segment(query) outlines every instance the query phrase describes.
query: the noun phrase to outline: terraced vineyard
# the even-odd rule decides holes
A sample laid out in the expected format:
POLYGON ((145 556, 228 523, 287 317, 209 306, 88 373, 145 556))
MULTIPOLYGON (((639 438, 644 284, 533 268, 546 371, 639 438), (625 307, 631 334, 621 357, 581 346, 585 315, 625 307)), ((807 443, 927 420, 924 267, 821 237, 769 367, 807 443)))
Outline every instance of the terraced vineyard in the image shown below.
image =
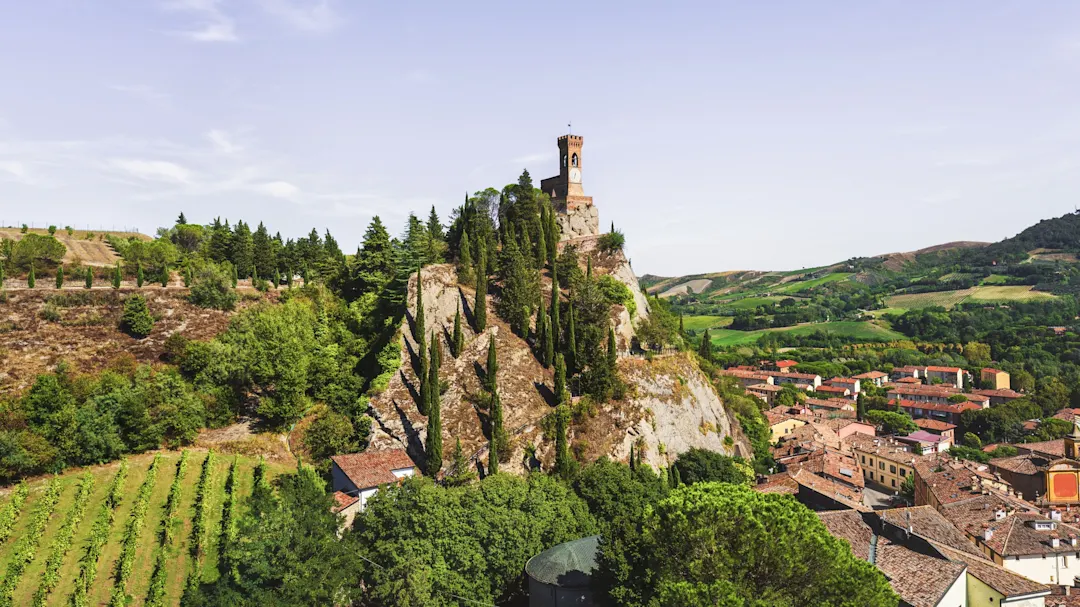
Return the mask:
MULTIPOLYGON (((115 463, 28 482, 26 495, 12 487, 0 502, 0 525, 11 517, 11 535, 0 539, 0 605, 178 605, 186 584, 212 581, 218 577, 219 552, 230 534, 221 521, 226 510, 239 514, 252 491, 258 461, 250 458, 214 455, 202 450, 192 450, 184 457, 178 451, 131 457, 125 464, 115 463)), ((268 462, 266 470, 269 478, 290 470, 290 466, 268 462)))

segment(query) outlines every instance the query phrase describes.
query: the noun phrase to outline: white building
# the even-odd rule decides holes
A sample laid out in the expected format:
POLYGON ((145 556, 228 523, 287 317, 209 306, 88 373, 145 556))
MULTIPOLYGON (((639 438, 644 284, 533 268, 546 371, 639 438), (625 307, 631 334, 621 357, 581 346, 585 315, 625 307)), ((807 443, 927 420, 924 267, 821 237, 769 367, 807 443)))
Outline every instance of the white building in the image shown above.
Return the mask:
POLYGON ((339 511, 349 518, 364 510, 367 500, 376 493, 380 486, 391 483, 396 483, 403 479, 417 474, 417 470, 412 460, 403 449, 395 449, 334 456, 331 459, 332 484, 339 511))

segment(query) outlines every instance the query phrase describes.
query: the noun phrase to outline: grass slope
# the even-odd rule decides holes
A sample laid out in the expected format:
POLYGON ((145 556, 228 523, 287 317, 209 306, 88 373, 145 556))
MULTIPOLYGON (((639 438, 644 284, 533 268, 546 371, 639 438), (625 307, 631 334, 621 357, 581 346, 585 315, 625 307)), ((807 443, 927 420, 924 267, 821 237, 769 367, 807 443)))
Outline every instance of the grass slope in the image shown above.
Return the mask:
POLYGON ((1053 299, 1057 296, 1045 292, 1033 291, 1031 286, 1016 285, 1012 286, 996 285, 984 285, 961 290, 896 295, 886 299, 886 306, 900 313, 904 311, 934 306, 939 306, 948 309, 962 303, 989 303, 1019 301, 1029 301, 1043 299, 1053 299))
POLYGON ((767 332, 782 332, 794 335, 807 335, 821 331, 831 333, 839 336, 850 337, 867 341, 887 341, 904 339, 903 335, 882 324, 875 322, 841 321, 828 323, 816 323, 789 327, 751 331, 740 331, 725 329, 718 329, 710 332, 714 346, 735 346, 753 343, 767 332))
MULTIPOLYGON (((74 469, 61 476, 62 493, 33 562, 28 566, 15 591, 13 604, 30 605, 37 588, 51 540, 58 532, 68 511, 72 508, 79 475, 88 470, 95 476, 95 483, 82 520, 62 565, 60 582, 45 604, 52 606, 68 606, 80 558, 88 541, 91 524, 119 467, 118 462, 86 469, 74 469)), ((180 452, 164 452, 139 544, 134 568, 126 589, 136 605, 141 605, 149 587, 154 551, 159 542, 159 531, 169 490, 180 456, 180 452)), ((139 487, 144 479, 154 455, 144 454, 129 458, 130 471, 124 485, 124 497, 117 508, 115 521, 98 565, 98 574, 90 591, 91 604, 105 604, 109 599, 125 527, 139 487)), ((200 468, 207 451, 192 449, 183 483, 183 492, 177 516, 181 524, 167 554, 169 575, 166 587, 166 605, 178 605, 188 570, 188 550, 194 507, 194 497, 200 468)), ((206 558, 202 568, 204 582, 217 578, 218 540, 225 479, 233 456, 217 456, 212 481, 207 490, 209 511, 207 525, 206 558)), ((5 567, 10 560, 14 541, 26 527, 35 503, 42 498, 48 477, 30 481, 30 495, 21 511, 11 538, 0 549, 0 565, 5 567)), ((252 491, 256 459, 240 457, 237 490, 241 513, 252 491)), ((268 461, 268 471, 271 478, 295 467, 268 461)))

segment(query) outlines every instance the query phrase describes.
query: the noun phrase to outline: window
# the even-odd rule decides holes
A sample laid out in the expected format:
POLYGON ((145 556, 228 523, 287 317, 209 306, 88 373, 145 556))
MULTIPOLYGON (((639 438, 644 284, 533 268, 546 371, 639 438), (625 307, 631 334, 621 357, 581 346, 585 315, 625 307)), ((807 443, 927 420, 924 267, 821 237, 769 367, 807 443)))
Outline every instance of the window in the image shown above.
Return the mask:
POLYGON ((891 484, 895 489, 896 485, 896 481, 895 479, 891 479, 891 484))
POLYGON ((567 166, 567 156, 564 154, 562 157, 562 166, 565 167, 567 166))
POLYGON ((881 470, 885 470, 885 463, 881 461, 879 461, 879 469, 881 470))
POLYGON ((902 477, 906 476, 906 469, 902 468, 900 470, 900 476, 902 477))
POLYGON ((880 477, 881 482, 884 483, 885 481, 885 476, 882 474, 880 477))
POLYGON ((575 152, 572 156, 571 161, 573 167, 577 167, 578 165, 578 156, 575 152))
POLYGON ((895 474, 896 472, 896 466, 894 465, 890 465, 890 473, 895 474))
POLYGON ((865 455, 862 455, 861 458, 861 462, 862 464, 866 464, 866 459, 865 455))

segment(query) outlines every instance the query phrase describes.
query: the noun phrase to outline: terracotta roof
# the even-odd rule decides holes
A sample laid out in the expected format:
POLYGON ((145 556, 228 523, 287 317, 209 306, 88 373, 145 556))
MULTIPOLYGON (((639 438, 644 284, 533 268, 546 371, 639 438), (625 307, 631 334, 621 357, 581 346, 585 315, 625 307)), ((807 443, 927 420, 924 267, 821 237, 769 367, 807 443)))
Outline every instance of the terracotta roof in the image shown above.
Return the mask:
POLYGON ((790 359, 781 360, 776 362, 775 364, 778 368, 782 368, 794 366, 798 364, 798 362, 790 359))
POLYGON ((351 496, 341 491, 337 491, 333 495, 336 504, 332 508, 332 512, 337 513, 354 504, 360 500, 359 496, 351 496))
POLYGON ((961 393, 957 388, 939 385, 897 385, 889 388, 888 392, 891 393, 914 395, 941 396, 947 397, 951 395, 961 393))
POLYGON ((840 510, 840 511, 817 512, 819 518, 833 536, 847 541, 855 557, 869 562, 869 550, 873 534, 871 527, 865 523, 860 513, 854 510, 840 510))
POLYGON ((965 398, 970 402, 983 403, 983 404, 990 402, 990 396, 973 393, 968 394, 964 394, 965 398))
POLYGON ((1080 527, 1061 521, 1049 521, 1047 516, 1032 507, 1029 503, 995 493, 990 493, 944 506, 943 515, 958 528, 1003 557, 1060 553, 1075 553, 1078 549, 1071 545, 1066 537, 1070 534, 1080 535, 1080 527), (1032 524, 1035 520, 1053 524, 1054 530, 1036 529, 1032 524), (1054 534, 1061 538, 1060 545, 1056 548, 1052 547, 1050 540, 1054 534), (992 534, 989 540, 983 540, 983 533, 988 528, 992 534), (1002 509, 1007 510, 1004 518, 997 518, 997 512, 1002 509))
POLYGON ((945 452, 931 457, 918 460, 915 465, 916 474, 923 482, 939 504, 948 504, 983 495, 984 481, 991 483, 1003 483, 989 472, 989 467, 984 464, 953 458, 945 452))
POLYGON ((927 366, 925 371, 929 372, 958 373, 963 369, 956 367, 934 366, 927 366))
POLYGON ((893 383, 898 384, 913 384, 911 385, 917 384, 922 385, 922 380, 918 378, 912 377, 903 377, 898 379, 893 383))
MULTIPOLYGON (((955 549, 932 540, 934 547, 951 560, 963 562, 968 568, 968 573, 1007 598, 1051 592, 1051 587, 1036 582, 1006 569, 981 556, 975 556, 967 552, 955 549)), ((1050 597, 1047 597, 1046 607, 1051 607, 1050 597)))
POLYGON ((805 404, 811 408, 815 407, 831 409, 849 409, 853 407, 852 402, 847 399, 829 399, 807 398, 805 404))
POLYGON ((880 371, 875 370, 860 374, 854 376, 855 379, 874 379, 888 377, 888 374, 880 371))
POLYGON ((815 389, 816 392, 820 392, 838 394, 849 394, 850 390, 846 388, 828 385, 824 385, 816 388, 815 389))
POLYGON ((1080 414, 1080 408, 1067 408, 1059 411, 1053 415, 1053 418, 1058 419, 1065 420, 1063 421, 1073 422, 1076 416, 1080 414))
POLYGON ((862 502, 862 493, 857 489, 852 488, 804 470, 797 470, 794 472, 790 472, 791 478, 801 486, 855 510, 870 510, 862 502))
POLYGON ((924 371, 923 367, 908 365, 906 366, 898 367, 894 368, 894 372, 907 372, 907 373, 924 371))
POLYGON ((778 386, 767 384, 761 383, 763 384, 754 384, 746 387, 746 391, 773 392, 779 392, 782 388, 778 386))
POLYGON ((755 379, 763 381, 767 381, 771 376, 765 373, 758 371, 752 371, 734 368, 732 369, 725 369, 718 371, 719 374, 743 379, 755 379))
POLYGON ((926 539, 934 541, 963 552, 982 558, 982 554, 970 541, 967 536, 946 519, 942 514, 928 505, 877 511, 881 519, 897 527, 906 529, 910 526, 912 532, 926 539))
POLYGON ((913 420, 916 426, 925 430, 935 431, 945 431, 957 428, 957 426, 953 424, 939 420, 924 418, 921 418, 913 420))
POLYGON ((1010 457, 996 458, 990 460, 989 464, 996 468, 998 468, 1019 474, 1028 475, 1033 475, 1045 470, 1050 460, 1028 453, 1010 457))
POLYGON ((1045 597, 1044 607, 1080 607, 1080 593, 1073 593, 1069 595, 1059 594, 1052 594, 1045 597))
POLYGON ((858 380, 854 378, 835 377, 831 379, 828 381, 830 382, 849 384, 854 384, 858 380))
POLYGON ((987 373, 998 374, 1003 373, 1003 371, 993 368, 984 368, 980 370, 983 373, 987 373))
POLYGON ((793 378, 813 381, 814 380, 820 378, 820 376, 815 374, 799 373, 789 372, 787 373, 769 373, 775 379, 780 378, 793 378))
POLYGON ((911 466, 922 457, 931 457, 929 456, 918 456, 911 452, 909 446, 886 438, 876 438, 857 433, 842 439, 853 448, 865 453, 874 455, 884 460, 911 466))
POLYGON ((395 470, 414 468, 415 465, 404 449, 394 449, 379 451, 370 451, 362 453, 334 456, 330 459, 349 479, 359 490, 378 486, 387 483, 392 483, 398 480, 391 472, 395 470))
POLYGON ((766 477, 766 481, 755 486, 754 489, 759 492, 764 493, 797 494, 799 485, 787 472, 776 474, 766 477))
POLYGON ((1007 398, 1020 398, 1024 395, 1011 389, 977 389, 972 391, 972 393, 990 397, 1007 398))
POLYGON ((904 438, 912 441, 916 441, 922 443, 938 443, 947 440, 940 435, 931 433, 921 430, 908 434, 904 438))
POLYGON ((889 401, 889 405, 896 405, 901 408, 908 409, 917 408, 923 410, 960 414, 968 410, 979 410, 983 408, 980 405, 967 401, 960 403, 944 403, 918 402, 902 399, 898 402, 894 399, 889 401))
POLYGON ((1063 458, 1065 453, 1064 448, 1064 440, 1062 439, 1048 441, 1016 444, 1013 446, 1022 451, 1030 451, 1048 455, 1063 458))

